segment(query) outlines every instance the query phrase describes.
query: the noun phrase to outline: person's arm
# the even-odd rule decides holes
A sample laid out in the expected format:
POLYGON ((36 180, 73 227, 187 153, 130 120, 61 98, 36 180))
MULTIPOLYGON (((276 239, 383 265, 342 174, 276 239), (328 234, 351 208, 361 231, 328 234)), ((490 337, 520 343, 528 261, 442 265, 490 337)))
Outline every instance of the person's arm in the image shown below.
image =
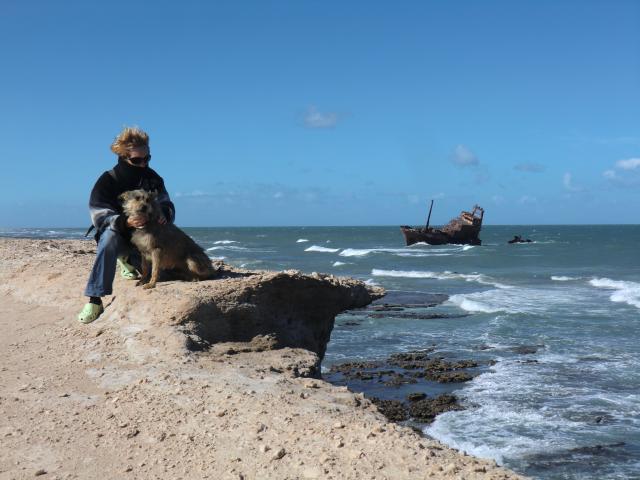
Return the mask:
POLYGON ((157 191, 157 200, 168 223, 173 223, 175 219, 175 207, 169 196, 164 184, 164 180, 160 179, 160 186, 157 191))
POLYGON ((116 231, 124 232, 126 228, 126 219, 124 215, 120 215, 111 177, 106 171, 98 180, 92 189, 89 202, 89 209, 92 223, 100 234, 106 229, 110 228, 116 231))

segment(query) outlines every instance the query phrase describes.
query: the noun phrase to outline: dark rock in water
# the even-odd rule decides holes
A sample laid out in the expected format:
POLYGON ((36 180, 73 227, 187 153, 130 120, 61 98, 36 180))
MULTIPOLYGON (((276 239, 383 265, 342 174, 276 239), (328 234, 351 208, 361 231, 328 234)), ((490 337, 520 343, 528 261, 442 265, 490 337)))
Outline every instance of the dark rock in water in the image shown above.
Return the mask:
POLYGON ((623 447, 627 444, 624 442, 619 442, 615 443, 602 445, 598 444, 597 445, 580 447, 574 448, 569 450, 569 452, 573 453, 594 455, 607 454, 610 449, 619 447, 623 447))
POLYGON ((537 352, 540 348, 544 348, 544 345, 520 345, 522 346, 518 346, 510 348, 511 351, 518 354, 533 354, 537 352))
POLYGON ((385 305, 380 305, 372 306, 367 310, 371 310, 381 312, 385 312, 404 311, 405 307, 401 305, 393 305, 383 304, 385 305))
POLYGON ((414 394, 414 400, 407 406, 402 402, 398 400, 385 400, 372 396, 371 401, 377 406, 379 411, 387 418, 392 421, 405 421, 410 417, 419 422, 426 423, 431 423, 437 415, 446 412, 464 410, 462 406, 458 404, 456 397, 449 394, 444 394, 432 399, 426 398, 426 394, 414 394))
POLYGON ((355 371, 368 370, 376 369, 381 367, 385 364, 380 361, 364 361, 360 362, 347 362, 345 363, 332 365, 329 370, 330 373, 334 373, 338 372, 344 374, 349 374, 355 371))
POLYGON ((425 370, 428 372, 444 372, 457 370, 469 368, 474 368, 478 366, 478 362, 471 360, 463 360, 451 362, 445 361, 439 358, 431 360, 424 365, 425 370))
POLYGON ((471 374, 464 372, 427 372, 424 376, 424 378, 441 383, 459 383, 469 381, 475 378, 471 374))
POLYGON ((387 418, 392 421, 402 421, 407 420, 408 416, 406 408, 402 402, 397 400, 383 400, 372 396, 371 400, 377 407, 380 412, 387 418))
POLYGON ((433 345, 423 349, 390 355, 385 361, 351 362, 332 366, 327 374, 328 380, 340 385, 347 385, 350 389, 363 392, 368 398, 372 398, 383 414, 393 421, 403 421, 409 418, 408 408, 412 409, 410 416, 418 423, 431 422, 436 415, 446 411, 463 409, 451 394, 456 388, 455 383, 471 380, 479 371, 466 371, 485 365, 488 361, 460 360, 448 361, 441 357, 432 357, 437 346, 433 345))
POLYGON ((388 360, 391 364, 392 361, 416 361, 429 360, 429 353, 435 352, 435 346, 427 348, 410 352, 400 353, 390 355, 388 360))
POLYGON ((372 313, 367 315, 367 317, 372 318, 406 319, 429 320, 434 319, 457 318, 462 318, 470 315, 467 314, 447 314, 433 313, 429 314, 425 313, 372 313))
POLYGON ((361 325, 361 323, 359 322, 348 321, 350 322, 345 322, 341 324, 344 326, 357 326, 361 325))
POLYGON ((413 369, 424 369, 430 360, 429 354, 435 350, 435 347, 418 351, 394 354, 389 357, 387 361, 389 365, 397 366, 401 368, 410 370, 413 369))
POLYGON ((382 305, 405 307, 418 307, 435 306, 443 303, 448 299, 448 295, 444 294, 436 294, 419 292, 395 291, 388 291, 383 299, 379 299, 373 302, 371 307, 382 305))
POLYGON ((416 392, 418 393, 412 393, 408 394, 406 398, 409 402, 413 402, 425 399, 427 396, 426 394, 421 392, 416 392))
POLYGON ((437 415, 448 411, 463 410, 464 408, 458 404, 455 395, 444 394, 432 399, 425 399, 414 402, 409 405, 409 415, 416 420, 426 423, 430 423, 437 415))
POLYGON ((591 445, 568 449, 562 449, 524 456, 525 460, 530 467, 528 473, 533 478, 584 478, 584 472, 588 470, 590 474, 589 478, 605 479, 614 478, 638 478, 634 471, 631 476, 624 475, 620 476, 612 476, 612 465, 637 464, 637 449, 621 441, 616 443, 591 445))
POLYGON ((397 373, 393 373, 391 379, 384 382, 384 385, 389 386, 393 386, 397 387, 406 384, 413 384, 417 383, 417 379, 410 377, 406 377, 405 375, 397 373))

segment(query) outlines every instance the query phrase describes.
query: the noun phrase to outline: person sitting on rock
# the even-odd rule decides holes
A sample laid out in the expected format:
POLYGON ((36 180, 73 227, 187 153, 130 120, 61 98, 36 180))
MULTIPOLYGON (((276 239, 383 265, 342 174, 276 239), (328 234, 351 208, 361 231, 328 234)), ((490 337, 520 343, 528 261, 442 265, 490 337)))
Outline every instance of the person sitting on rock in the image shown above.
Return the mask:
POLYGON ((140 278, 132 263, 136 263, 133 259, 135 253, 129 241, 128 229, 143 227, 145 220, 135 217, 128 217, 124 215, 118 198, 123 192, 138 189, 157 192, 163 215, 158 221, 162 224, 175 221, 175 208, 169 197, 162 178, 148 165, 151 159, 148 134, 136 127, 126 127, 115 139, 111 146, 111 151, 118 156, 117 165, 111 170, 104 172, 98 179, 91 192, 89 206, 92 226, 89 230, 96 229, 97 253, 84 293, 90 299, 79 314, 77 319, 82 323, 92 323, 104 312, 101 297, 112 294, 112 287, 117 264, 123 277, 129 279, 140 278), (128 258, 129 254, 133 257, 130 263, 128 258))

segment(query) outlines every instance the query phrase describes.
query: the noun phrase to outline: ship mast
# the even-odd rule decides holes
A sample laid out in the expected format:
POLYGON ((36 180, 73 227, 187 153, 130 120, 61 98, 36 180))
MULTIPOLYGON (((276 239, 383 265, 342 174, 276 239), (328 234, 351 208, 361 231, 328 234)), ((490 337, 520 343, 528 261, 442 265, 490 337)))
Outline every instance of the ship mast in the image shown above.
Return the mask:
POLYGON ((426 225, 425 230, 428 230, 430 221, 431 213, 432 213, 432 209, 434 201, 432 198, 431 203, 428 216, 426 225))

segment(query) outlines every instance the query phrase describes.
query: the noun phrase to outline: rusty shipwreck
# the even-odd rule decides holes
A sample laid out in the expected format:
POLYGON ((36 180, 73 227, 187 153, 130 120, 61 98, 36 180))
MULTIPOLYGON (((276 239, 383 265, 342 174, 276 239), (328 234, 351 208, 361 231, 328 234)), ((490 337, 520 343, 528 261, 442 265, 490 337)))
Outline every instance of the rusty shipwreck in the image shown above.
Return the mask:
POLYGON ((476 204, 470 212, 466 211, 462 211, 460 215, 452 220, 446 225, 440 228, 430 227, 429 224, 433 203, 432 199, 426 226, 415 228, 408 226, 400 226, 401 230, 405 238, 406 245, 411 245, 416 243, 423 242, 431 245, 454 244, 482 245, 479 235, 481 229, 484 213, 484 209, 476 204))

